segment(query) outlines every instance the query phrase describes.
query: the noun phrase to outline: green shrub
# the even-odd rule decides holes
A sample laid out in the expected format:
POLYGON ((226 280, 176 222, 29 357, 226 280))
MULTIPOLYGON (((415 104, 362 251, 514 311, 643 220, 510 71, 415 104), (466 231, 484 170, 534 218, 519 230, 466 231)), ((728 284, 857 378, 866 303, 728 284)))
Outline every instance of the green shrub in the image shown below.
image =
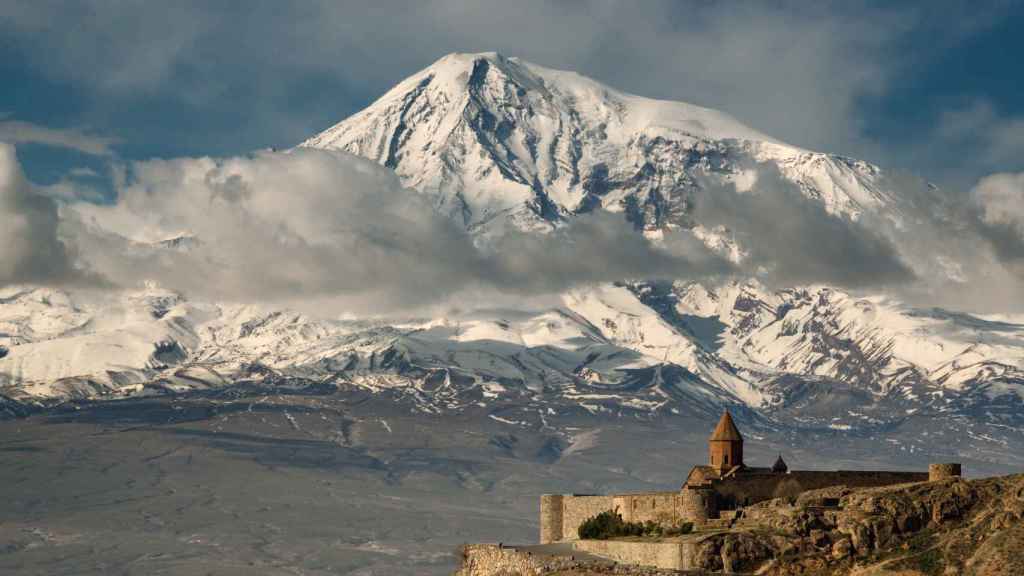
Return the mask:
POLYGON ((613 511, 604 511, 586 520, 578 527, 578 534, 581 539, 605 539, 622 536, 640 536, 644 534, 645 528, 644 524, 625 522, 619 514, 613 511))
POLYGON ((580 539, 607 539, 616 537, 631 536, 658 537, 679 534, 689 533, 692 529, 692 523, 684 523, 675 528, 665 529, 660 524, 653 521, 648 521, 643 523, 635 522, 627 522, 622 519, 621 515, 613 511, 604 511, 586 520, 578 527, 578 534, 580 539))
POLYGON ((624 523, 620 515, 612 511, 605 511, 585 520, 578 528, 578 536, 582 539, 606 539, 614 535, 621 527, 624 523))
POLYGON ((694 526, 692 522, 684 521, 675 526, 666 529, 662 532, 666 536, 673 536, 684 535, 692 533, 694 526))

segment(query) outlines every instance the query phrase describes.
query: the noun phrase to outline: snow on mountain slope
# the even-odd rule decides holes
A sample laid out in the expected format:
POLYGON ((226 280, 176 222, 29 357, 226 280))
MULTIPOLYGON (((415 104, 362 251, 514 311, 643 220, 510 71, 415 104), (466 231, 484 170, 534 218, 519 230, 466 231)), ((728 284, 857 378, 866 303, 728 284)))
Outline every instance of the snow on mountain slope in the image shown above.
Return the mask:
MULTIPOLYGON (((563 295, 561 304, 546 310, 469 311, 438 318, 330 320, 266 306, 196 302, 154 286, 97 299, 34 286, 0 291, 0 400, 143 394, 222 386, 238 381, 261 380, 283 386, 294 383, 343 384, 400 396, 429 411, 459 410, 467 406, 518 406, 542 415, 548 410, 584 410, 595 413, 714 414, 725 405, 785 416, 786 421, 837 429, 878 426, 916 414, 938 414, 1024 427, 1024 325, 1019 318, 984 318, 938 310, 916 310, 887 298, 857 296, 823 285, 773 292, 754 282, 711 286, 634 282, 577 289, 563 295)), ((820 202, 829 212, 856 219, 867 212, 898 219, 904 201, 885 188, 882 171, 868 163, 804 150, 770 139, 718 111, 628 95, 572 73, 552 70, 495 54, 452 54, 405 81, 363 111, 301 144, 356 153, 378 162, 475 234, 498 235, 507 227, 545 232, 584 212, 601 209, 622 213, 653 237, 672 227, 692 228, 707 244, 738 254, 742 250, 720 231, 704 229, 691 216, 693 198, 708 182, 731 183, 744 192, 756 188, 755 162, 770 162, 812 202, 820 202)), ((135 246, 136 250, 189 252, 205 240, 185 233, 135 246)))
POLYGON ((299 313, 248 305, 199 304, 153 286, 115 298, 77 303, 72 296, 52 289, 22 289, 8 296, 1 307, 6 339, 0 361, 0 395, 19 400, 116 396, 217 387, 241 380, 345 383, 373 391, 392 390, 404 395, 425 411, 442 411, 507 402, 535 409, 713 414, 723 406, 743 406, 764 411, 798 410, 787 418, 845 426, 876 424, 922 410, 1021 425, 1024 396, 1024 325, 933 310, 915 310, 881 298, 858 298, 825 286, 771 293, 755 283, 733 284, 712 290, 696 284, 656 285, 640 283, 598 286, 565 294, 562 307, 537 311, 473 312, 455 316, 394 322, 315 319, 299 313))
POLYGON ((0 385, 11 386, 32 396, 89 396, 108 390, 143 384, 159 371, 185 360, 198 343, 198 336, 191 330, 197 316, 190 307, 181 305, 178 295, 152 288, 139 292, 123 294, 101 308, 102 314, 96 314, 93 306, 77 304, 70 294, 52 289, 22 289, 6 299, 0 309, 0 317, 5 329, 5 353, 0 359, 0 385), (91 381, 85 384, 77 378, 85 378, 91 381))
POLYGON ((566 296, 566 307, 536 312, 510 312, 508 318, 477 314, 385 324, 380 322, 319 320, 297 313, 244 305, 195 304, 153 286, 120 299, 77 304, 63 292, 39 289, 20 292, 2 307, 7 317, 29 316, 41 305, 61 328, 29 342, 29 335, 39 335, 29 324, 11 322, 5 354, 0 360, 0 392, 16 398, 59 398, 129 394, 219 386, 239 379, 296 378, 312 381, 344 381, 373 390, 390 388, 408 391, 428 409, 455 408, 468 402, 511 395, 573 405, 604 402, 647 409, 662 407, 709 412, 743 402, 739 395, 754 391, 711 357, 697 357, 694 345, 675 333, 624 287, 607 287, 566 296), (685 363, 685 370, 661 369, 674 361, 685 363))
POLYGON ((435 197, 438 207, 476 231, 511 224, 524 229, 544 229, 569 216, 599 208, 625 212, 634 222, 648 229, 692 225, 685 214, 702 177, 748 189, 755 177, 749 166, 754 162, 771 162, 808 196, 822 202, 830 212, 851 215, 893 206, 894 198, 878 186, 879 169, 869 164, 791 147, 749 128, 724 113, 684 103, 654 100, 626 94, 574 73, 553 70, 493 53, 448 55, 395 87, 366 109, 302 143, 301 146, 343 150, 369 158, 395 170, 406 185, 435 197))
MULTIPOLYGON (((847 383, 881 398, 891 394, 913 395, 926 387, 927 393, 946 401, 949 394, 969 395, 980 389, 989 400, 1024 404, 1024 324, 995 320, 939 310, 918 310, 884 297, 857 297, 833 288, 818 286, 772 293, 752 281, 711 290, 697 284, 679 284, 668 289, 662 288, 662 316, 667 306, 685 329, 697 334, 708 326, 716 327, 710 342, 723 360, 761 373, 761 380, 792 374, 847 383)), ((649 296, 644 300, 653 303, 657 300, 649 296)))

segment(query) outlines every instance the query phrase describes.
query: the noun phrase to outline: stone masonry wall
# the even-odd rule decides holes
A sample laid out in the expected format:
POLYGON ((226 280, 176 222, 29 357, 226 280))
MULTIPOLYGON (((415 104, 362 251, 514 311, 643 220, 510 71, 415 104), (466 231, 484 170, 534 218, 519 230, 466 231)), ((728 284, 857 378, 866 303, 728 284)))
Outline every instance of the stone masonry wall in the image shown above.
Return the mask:
POLYGON ((929 481, 937 481, 962 476, 962 466, 958 463, 934 463, 929 465, 929 481))
POLYGON ((629 494, 588 496, 566 495, 543 495, 541 499, 540 522, 540 542, 544 544, 559 541, 573 541, 578 539, 578 527, 587 519, 605 511, 616 510, 626 521, 635 522, 653 521, 664 524, 675 524, 683 520, 698 522, 717 517, 719 509, 728 509, 780 497, 794 497, 803 492, 832 486, 873 487, 925 481, 929 479, 929 473, 873 471, 799 471, 786 474, 763 473, 746 475, 713 482, 710 491, 689 489, 678 492, 653 492, 629 494))
POLYGON ((833 486, 843 485, 851 487, 876 487, 897 484, 928 481, 929 473, 908 472, 865 471, 799 471, 786 474, 754 474, 713 482, 713 489, 719 493, 721 506, 726 509, 735 506, 783 497, 794 497, 803 492, 833 486))
POLYGON ((614 509, 613 495, 589 496, 563 495, 562 500, 563 504, 561 541, 578 540, 578 528, 585 520, 602 512, 614 509))
POLYGON ((718 497, 716 492, 710 489, 688 487, 680 492, 680 506, 679 515, 681 519, 693 522, 700 523, 710 518, 714 518, 718 517, 718 497))
POLYGON ((561 570, 566 570, 580 567, 581 563, 569 557, 533 555, 513 549, 491 544, 466 545, 462 550, 463 558, 462 565, 454 576, 503 576, 507 575, 524 576, 539 576, 561 570))
MULTIPOLYGON (((584 560, 575 558, 571 555, 556 555, 536 554, 512 548, 505 548, 492 544, 479 544, 463 546, 462 553, 463 557, 462 565, 454 576, 535 576, 572 571, 607 574, 615 574, 619 576, 678 576, 676 569, 664 570, 648 567, 616 566, 610 570, 607 561, 584 560)), ((637 560, 646 556, 638 555, 637 560)))
POLYGON ((679 570, 690 569, 689 555, 683 542, 649 542, 606 540, 580 540, 574 543, 575 549, 613 560, 620 563, 630 565, 648 566, 666 569, 679 570))
POLYGON ((546 494, 541 496, 540 505, 540 543, 545 544, 562 540, 563 532, 564 495, 546 494))
POLYGON ((616 495, 613 500, 614 507, 626 522, 644 522, 651 521, 666 524, 677 524, 680 518, 681 508, 681 497, 678 491, 671 492, 654 492, 616 495))

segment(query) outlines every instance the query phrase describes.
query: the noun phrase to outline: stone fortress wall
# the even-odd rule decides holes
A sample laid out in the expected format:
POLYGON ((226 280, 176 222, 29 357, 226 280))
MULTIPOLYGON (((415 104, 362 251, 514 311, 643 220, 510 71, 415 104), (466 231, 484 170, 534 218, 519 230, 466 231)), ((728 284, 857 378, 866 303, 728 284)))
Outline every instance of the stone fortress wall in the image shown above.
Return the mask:
POLYGON ((844 485, 853 488, 876 487, 898 484, 928 481, 930 474, 920 472, 869 471, 794 471, 781 474, 768 473, 743 475, 738 477, 712 481, 711 486, 718 495, 720 505, 727 510, 770 499, 794 497, 804 492, 834 486, 844 485))
POLYGON ((554 542, 574 540, 578 539, 578 527, 586 520, 602 512, 615 509, 614 495, 568 495, 542 495, 540 512, 541 524, 540 544, 545 544, 554 542))
POLYGON ((934 463, 929 465, 929 481, 939 481, 961 476, 962 474, 962 468, 960 463, 934 463))
POLYGON ((744 506, 776 498, 794 498, 804 492, 835 486, 855 488, 879 487, 900 484, 943 480, 961 475, 961 465, 955 463, 931 464, 928 472, 872 471, 790 471, 781 457, 772 468, 751 468, 743 464, 743 439, 727 411, 721 419, 710 440, 710 465, 694 467, 679 491, 602 495, 549 494, 541 496, 540 523, 540 543, 578 540, 578 528, 586 520, 602 512, 615 511, 626 521, 644 523, 650 521, 666 526, 677 525, 682 522, 692 522, 699 525, 710 522, 729 523, 744 506))
MULTIPOLYGON (((490 576, 499 575, 540 576, 556 573, 595 573, 610 574, 607 561, 596 561, 592 558, 582 558, 576 555, 555 553, 538 549, 543 547, 509 547, 498 544, 476 544, 464 546, 461 551, 462 565, 454 576, 490 576)), ((629 543, 591 540, 577 542, 572 549, 615 560, 623 564, 614 568, 614 574, 622 576, 678 576, 680 567, 685 568, 693 555, 692 546, 686 547, 680 544, 642 543, 629 543), (659 569, 651 566, 662 566, 668 569, 659 569)))
POLYGON ((874 487, 928 481, 931 474, 918 472, 869 471, 795 471, 782 474, 757 474, 711 481, 706 487, 685 487, 681 490, 668 492, 649 492, 598 496, 590 495, 542 495, 541 500, 541 544, 577 540, 579 527, 585 520, 605 511, 616 511, 628 522, 656 522, 663 525, 675 525, 685 521, 701 524, 708 520, 718 518, 720 510, 730 510, 769 499, 794 497, 803 492, 833 486, 845 485, 853 488, 874 487))

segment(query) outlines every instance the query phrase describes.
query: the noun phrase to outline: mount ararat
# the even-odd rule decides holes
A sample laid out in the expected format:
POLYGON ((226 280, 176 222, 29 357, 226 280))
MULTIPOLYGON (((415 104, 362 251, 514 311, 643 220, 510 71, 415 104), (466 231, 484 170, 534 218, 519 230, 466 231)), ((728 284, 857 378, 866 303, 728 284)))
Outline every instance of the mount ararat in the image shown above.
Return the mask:
MULTIPOLYGON (((612 213, 654 243, 669 243, 677 232, 692 234, 722 258, 752 273, 718 281, 626 279, 561 292, 558 306, 462 310, 438 316, 327 319, 274 306, 202 300, 155 284, 86 300, 70 289, 18 285, 0 290, 0 406, 14 416, 64 403, 211 389, 255 382, 270 388, 342 387, 388 396, 417 413, 478 413, 512 428, 554 427, 567 415, 654 420, 695 416, 704 420, 729 406, 751 425, 767 430, 869 435, 901 428, 909 452, 944 437, 943 449, 1005 464, 1024 457, 1014 446, 1024 424, 1024 317, 981 315, 910 305, 884 288, 795 276, 788 285, 778 281, 789 269, 757 262, 759 252, 780 247, 745 233, 721 210, 708 210, 720 193, 747 200, 773 181, 797 193, 805 217, 775 222, 775 228, 793 230, 805 222, 835 222, 826 230, 899 229, 915 222, 918 199, 903 196, 883 170, 869 163, 786 145, 710 108, 631 96, 581 76, 490 53, 449 55, 402 82, 364 110, 282 154, 302 154, 307 147, 364 157, 395 173, 411 195, 417 193, 484 247, 510 233, 549 234, 595 213, 612 213)), ((134 246, 149 253, 189 252, 203 237, 181 236, 134 246)), ((899 262, 917 276, 951 267, 938 253, 931 258, 899 262)))

